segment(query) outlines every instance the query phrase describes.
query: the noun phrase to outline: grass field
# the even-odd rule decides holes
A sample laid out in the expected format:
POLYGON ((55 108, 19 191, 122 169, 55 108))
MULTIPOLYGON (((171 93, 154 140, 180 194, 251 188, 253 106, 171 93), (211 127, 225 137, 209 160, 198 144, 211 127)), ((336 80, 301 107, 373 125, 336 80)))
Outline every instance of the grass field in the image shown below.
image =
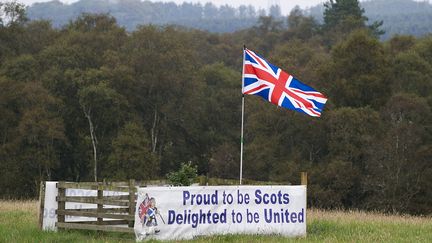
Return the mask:
MULTIPOLYGON (((375 213, 308 210, 307 237, 294 239, 277 236, 235 235, 204 237, 195 240, 192 242, 432 242, 432 217, 417 217, 393 215, 386 215, 375 213)), ((121 242, 135 242, 133 235, 126 235, 94 232, 86 231, 69 231, 56 233, 52 232, 43 232, 38 229, 37 224, 37 201, 0 201, 0 242, 121 242)))

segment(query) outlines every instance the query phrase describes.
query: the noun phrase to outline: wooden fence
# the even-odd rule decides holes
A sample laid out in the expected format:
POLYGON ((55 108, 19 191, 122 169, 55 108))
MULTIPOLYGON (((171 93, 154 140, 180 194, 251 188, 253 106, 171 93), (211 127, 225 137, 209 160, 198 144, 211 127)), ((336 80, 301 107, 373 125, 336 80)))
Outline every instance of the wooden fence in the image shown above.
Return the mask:
POLYGON ((82 183, 70 182, 58 182, 57 186, 58 190, 58 195, 56 199, 58 203, 57 218, 58 221, 56 225, 58 229, 77 229, 92 230, 116 232, 133 233, 134 217, 136 201, 136 193, 135 180, 127 182, 113 182, 109 183, 103 182, 86 182, 82 183), (97 191, 97 196, 66 196, 66 189, 84 189, 97 191), (66 209, 66 202, 84 203, 89 204, 96 204, 96 207, 91 209, 66 209), (82 221, 66 222, 66 216, 73 216, 95 218, 95 221, 82 221), (113 194, 125 194, 112 196, 104 195, 104 191, 109 191, 113 194))

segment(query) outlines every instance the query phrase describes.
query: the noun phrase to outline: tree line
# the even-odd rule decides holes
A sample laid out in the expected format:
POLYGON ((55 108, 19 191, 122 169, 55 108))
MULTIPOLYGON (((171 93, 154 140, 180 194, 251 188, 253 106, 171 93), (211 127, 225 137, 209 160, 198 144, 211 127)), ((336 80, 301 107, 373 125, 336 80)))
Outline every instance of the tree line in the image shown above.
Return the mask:
POLYGON ((83 14, 59 30, 46 21, 28 21, 22 4, 1 3, 0 45, 0 196, 4 198, 28 198, 37 195, 38 182, 44 180, 89 181, 96 179, 116 180, 164 178, 168 173, 179 169, 183 162, 196 167, 199 175, 223 178, 239 178, 242 50, 244 44, 310 86, 325 94, 329 99, 321 119, 316 119, 277 107, 254 96, 246 97, 243 177, 248 179, 298 184, 300 171, 309 171, 308 201, 310 206, 324 208, 352 208, 421 214, 431 214, 432 146, 432 37, 395 36, 384 42, 379 41, 381 30, 380 23, 369 24, 357 0, 340 0, 326 2, 323 25, 295 8, 284 21, 268 16, 260 17, 256 26, 234 33, 218 34, 175 26, 144 25, 129 33, 110 15, 83 14))
POLYGON ((126 27, 127 30, 132 31, 136 29, 138 25, 149 24, 161 25, 174 24, 215 32, 230 32, 251 27, 255 24, 258 17, 268 14, 277 18, 281 17, 281 11, 278 5, 273 6, 267 11, 263 9, 257 9, 251 5, 242 5, 236 8, 226 4, 219 7, 210 2, 205 4, 185 2, 181 4, 177 4, 173 2, 158 2, 134 0, 120 1, 98 0, 82 0, 71 4, 64 4, 58 1, 54 1, 42 3, 36 3, 28 8, 28 15, 30 19, 47 19, 52 20, 54 26, 59 27, 66 25, 71 20, 76 18, 82 13, 109 14, 116 18, 119 25, 126 27))
MULTIPOLYGON (((211 3, 190 3, 176 4, 172 2, 157 2, 134 0, 121 1, 103 0, 83 0, 68 4, 64 4, 58 1, 54 1, 32 4, 27 11, 30 20, 39 20, 44 19, 52 21, 54 27, 58 28, 68 24, 72 20, 76 18, 83 12, 100 14, 107 13, 116 18, 118 24, 125 27, 129 31, 135 31, 138 25, 148 24, 163 25, 174 24, 217 33, 232 32, 253 27, 257 22, 260 16, 271 16, 279 20, 286 18, 281 12, 281 8, 277 5, 272 6, 268 9, 257 9, 250 5, 242 5, 236 8, 228 5, 216 6, 211 3)), ((362 1, 361 5, 365 10, 365 14, 371 22, 384 20, 382 28, 385 32, 381 37, 384 41, 396 34, 412 35, 420 37, 432 32, 432 6, 428 1, 400 0, 373 0, 371 1, 362 1)), ((302 10, 305 15, 314 17, 318 22, 323 23, 324 4, 320 4, 313 7, 302 10)))

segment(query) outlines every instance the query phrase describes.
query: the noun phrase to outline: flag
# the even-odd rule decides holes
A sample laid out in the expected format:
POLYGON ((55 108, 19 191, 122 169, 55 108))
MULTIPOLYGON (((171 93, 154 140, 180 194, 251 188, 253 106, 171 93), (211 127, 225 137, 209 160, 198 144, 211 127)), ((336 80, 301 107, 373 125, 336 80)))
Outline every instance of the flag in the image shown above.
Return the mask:
POLYGON ((149 198, 150 197, 146 194, 144 199, 140 204, 138 209, 138 213, 139 217, 140 218, 142 223, 146 221, 146 216, 147 212, 151 205, 149 198))
POLYGON ((323 94, 308 86, 302 83, 294 77, 268 62, 264 59, 252 51, 245 48, 244 50, 243 79, 243 94, 256 95, 260 96, 266 100, 276 105, 289 109, 304 113, 311 116, 320 117, 327 99, 323 94))

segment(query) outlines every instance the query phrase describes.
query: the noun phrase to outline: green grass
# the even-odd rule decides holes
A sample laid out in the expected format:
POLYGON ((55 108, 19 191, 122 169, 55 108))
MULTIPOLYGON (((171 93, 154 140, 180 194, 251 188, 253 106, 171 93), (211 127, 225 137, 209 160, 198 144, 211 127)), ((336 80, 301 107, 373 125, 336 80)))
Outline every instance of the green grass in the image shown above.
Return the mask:
MULTIPOLYGON (((432 242, 432 217, 418 217, 391 215, 386 215, 375 213, 308 210, 308 223, 307 230, 308 234, 306 238, 286 238, 279 236, 247 235, 232 235, 205 237, 199 237, 192 242, 432 242)), ((0 242, 114 242, 135 242, 133 235, 124 234, 102 233, 90 231, 78 231, 44 232, 39 230, 37 226, 37 203, 33 201, 29 202, 20 202, 0 201, 0 242)))

